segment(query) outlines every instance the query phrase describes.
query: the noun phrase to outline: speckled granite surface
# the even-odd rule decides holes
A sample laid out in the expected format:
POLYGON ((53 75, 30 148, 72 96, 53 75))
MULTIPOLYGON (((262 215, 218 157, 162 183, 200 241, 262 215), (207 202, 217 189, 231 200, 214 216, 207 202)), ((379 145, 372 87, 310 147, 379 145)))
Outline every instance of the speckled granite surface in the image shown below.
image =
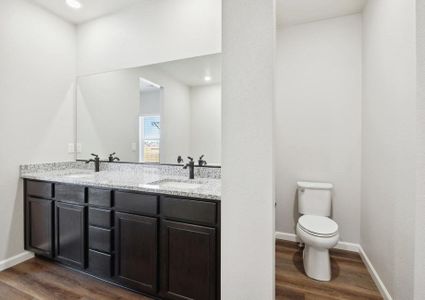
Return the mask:
MULTIPOLYGON (((133 164, 123 163, 112 163, 102 162, 100 166, 101 171, 131 172, 133 173, 138 172, 159 172, 160 174, 174 176, 187 176, 188 170, 183 169, 182 166, 162 165, 133 164)), ((41 163, 22 165, 20 167, 20 174, 51 171, 73 169, 79 169, 94 170, 94 164, 92 163, 87 164, 81 161, 68 161, 64 162, 41 163)), ((195 167, 195 177, 200 178, 208 178, 221 179, 221 168, 199 167, 195 167)))
POLYGON ((95 174, 93 165, 82 162, 63 162, 59 163, 54 163, 23 165, 20 168, 21 178, 31 179, 55 182, 75 184, 98 187, 102 187, 135 191, 149 192, 188 197, 217 200, 221 200, 221 191, 220 168, 198 168, 198 178, 196 175, 194 180, 189 180, 187 176, 188 169, 181 171, 181 167, 167 166, 137 165, 113 163, 114 164, 102 163, 100 172, 95 174), (161 184, 161 182, 169 183, 171 181, 183 182, 180 187, 179 184, 161 184), (209 170, 199 170, 200 169, 211 169, 209 170))

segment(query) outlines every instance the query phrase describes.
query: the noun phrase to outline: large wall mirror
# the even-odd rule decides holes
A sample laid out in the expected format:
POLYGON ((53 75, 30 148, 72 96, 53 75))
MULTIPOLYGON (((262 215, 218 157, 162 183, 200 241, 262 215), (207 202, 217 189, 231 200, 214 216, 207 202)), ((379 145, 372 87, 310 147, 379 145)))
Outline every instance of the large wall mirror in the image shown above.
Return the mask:
POLYGON ((220 165, 221 159, 221 54, 215 54, 181 60, 79 77, 77 87, 77 138, 77 159, 89 159, 92 153, 96 153, 104 159, 115 152, 122 162, 176 164, 178 155, 187 161, 186 156, 192 156, 196 161, 202 154, 210 167, 220 165))

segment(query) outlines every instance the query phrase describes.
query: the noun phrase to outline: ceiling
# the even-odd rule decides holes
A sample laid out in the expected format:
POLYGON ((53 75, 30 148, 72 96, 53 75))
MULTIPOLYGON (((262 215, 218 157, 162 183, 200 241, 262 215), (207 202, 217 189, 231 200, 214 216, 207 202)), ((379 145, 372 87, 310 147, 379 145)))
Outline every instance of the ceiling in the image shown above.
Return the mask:
POLYGON ((310 22, 341 16, 362 12, 367 0, 276 0, 277 20, 278 26, 284 26, 310 22))
POLYGON ((66 4, 65 0, 29 0, 48 10, 62 18, 70 22, 75 24, 79 24, 110 14, 134 4, 139 3, 147 2, 150 0, 79 0, 83 7, 77 10, 71 8, 66 4))
MULTIPOLYGON (((299 24, 361 12, 367 0, 277 0, 277 20, 278 26, 299 24)), ((76 10, 68 7, 64 0, 29 0, 43 7, 64 19, 75 24, 80 24, 109 14, 113 13, 137 3, 146 3, 153 0, 79 0, 83 6, 81 9, 76 10)))
POLYGON ((214 54, 212 55, 203 56, 163 63, 157 65, 162 71, 172 77, 186 85, 191 86, 196 86, 216 84, 221 83, 221 54, 214 54), (211 81, 205 81, 205 76, 211 76, 211 81))

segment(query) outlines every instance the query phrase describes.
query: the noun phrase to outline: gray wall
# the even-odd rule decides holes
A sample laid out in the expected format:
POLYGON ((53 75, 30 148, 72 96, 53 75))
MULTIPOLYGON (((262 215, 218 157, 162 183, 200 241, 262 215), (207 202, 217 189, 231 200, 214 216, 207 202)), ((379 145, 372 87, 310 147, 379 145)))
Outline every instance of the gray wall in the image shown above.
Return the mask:
POLYGON ((1 143, 0 158, 0 262, 23 252, 23 215, 22 182, 19 178, 19 164, 29 163, 70 160, 74 156, 68 154, 68 143, 73 143, 73 86, 76 62, 75 51, 75 28, 57 17, 34 5, 22 0, 1 0, 0 5, 0 138, 1 143))
POLYGON ((425 237, 425 176, 425 1, 421 0, 416 0, 417 12, 416 16, 417 24, 417 156, 416 203, 415 244, 415 299, 419 300, 425 298, 425 237))
POLYGON ((281 28, 277 31, 277 76, 275 114, 276 124, 276 197, 277 203, 276 228, 277 232, 293 233, 298 218, 296 195, 296 181, 309 181, 330 182, 334 184, 333 211, 332 217, 339 224, 341 241, 359 243, 360 239, 361 166, 361 127, 362 83, 361 14, 347 16, 281 28))
POLYGON ((274 256, 274 224, 275 220, 274 199, 274 189, 273 116, 275 56, 275 16, 274 1, 270 0, 224 0, 223 5, 223 29, 222 128, 222 272, 222 300, 263 299, 274 299, 274 256))
POLYGON ((414 267, 415 206, 416 160, 416 77, 415 34, 416 30, 415 17, 415 0, 370 0, 367 5, 364 14, 363 106, 362 177, 361 240, 361 244, 378 273, 394 299, 413 299, 414 267))

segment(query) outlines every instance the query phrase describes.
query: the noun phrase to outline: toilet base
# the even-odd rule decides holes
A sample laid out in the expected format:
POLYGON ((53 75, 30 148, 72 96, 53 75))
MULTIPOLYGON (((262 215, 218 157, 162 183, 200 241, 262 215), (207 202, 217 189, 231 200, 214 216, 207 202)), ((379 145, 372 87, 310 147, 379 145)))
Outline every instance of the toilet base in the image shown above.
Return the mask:
POLYGON ((331 281, 331 269, 329 251, 328 249, 320 249, 312 247, 306 244, 303 253, 303 259, 304 269, 307 276, 313 279, 320 281, 331 281))

